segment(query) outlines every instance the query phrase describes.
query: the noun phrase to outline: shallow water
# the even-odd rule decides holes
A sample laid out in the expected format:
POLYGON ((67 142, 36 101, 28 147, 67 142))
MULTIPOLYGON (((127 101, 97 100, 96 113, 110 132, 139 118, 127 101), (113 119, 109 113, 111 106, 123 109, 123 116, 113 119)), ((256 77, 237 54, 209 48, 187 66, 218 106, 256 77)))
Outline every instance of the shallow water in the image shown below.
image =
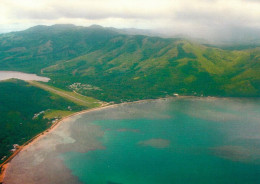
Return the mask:
POLYGON ((19 72, 13 71, 0 71, 0 81, 5 80, 11 79, 13 78, 27 81, 30 80, 40 81, 44 82, 48 82, 50 79, 46 77, 37 76, 36 74, 31 74, 19 72))
POLYGON ((260 99, 177 98, 164 100, 158 100, 125 105, 87 113, 73 118, 63 123, 49 134, 38 141, 15 157, 7 171, 5 180, 6 184, 29 183, 103 183, 145 184, 172 183, 181 184, 185 183, 194 184, 220 184, 241 183, 255 184, 260 183, 260 99))

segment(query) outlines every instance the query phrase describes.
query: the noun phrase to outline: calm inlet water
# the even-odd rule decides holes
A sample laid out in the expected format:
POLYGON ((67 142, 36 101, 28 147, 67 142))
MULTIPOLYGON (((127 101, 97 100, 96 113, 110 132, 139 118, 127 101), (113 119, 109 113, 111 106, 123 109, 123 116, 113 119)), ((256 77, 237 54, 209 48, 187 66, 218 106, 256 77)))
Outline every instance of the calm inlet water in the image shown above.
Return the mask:
POLYGON ((160 100, 124 105, 91 112, 70 119, 63 123, 53 131, 23 151, 12 161, 5 179, 6 184, 27 183, 60 183, 115 184, 119 183, 128 184, 187 184, 246 184, 260 184, 260 99, 238 99, 196 98, 176 98, 174 99, 160 100))
POLYGON ((28 80, 33 80, 37 81, 48 82, 50 79, 46 77, 36 76, 38 75, 25 73, 13 71, 0 71, 0 81, 14 78, 16 79, 25 80, 25 81, 28 80))

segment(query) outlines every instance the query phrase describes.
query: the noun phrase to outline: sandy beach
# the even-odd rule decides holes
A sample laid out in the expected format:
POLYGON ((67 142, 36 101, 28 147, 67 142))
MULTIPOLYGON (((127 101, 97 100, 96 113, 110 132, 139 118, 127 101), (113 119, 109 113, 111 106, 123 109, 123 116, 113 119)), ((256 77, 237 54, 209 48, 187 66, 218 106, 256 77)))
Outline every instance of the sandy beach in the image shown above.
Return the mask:
POLYGON ((3 165, 1 169, 0 182, 0 183, 4 181, 3 180, 5 176, 6 170, 9 164, 10 163, 7 163, 3 165))
MULTIPOLYGON (((6 171, 3 182, 16 184, 25 183, 42 183, 89 183, 89 179, 95 183, 105 183, 109 181, 121 183, 128 181, 128 173, 132 172, 133 167, 140 168, 140 172, 146 169, 150 171, 150 166, 146 165, 147 161, 138 165, 124 165, 129 158, 125 156, 121 158, 120 156, 130 152, 138 150, 145 160, 147 156, 147 151, 153 151, 157 155, 158 163, 165 163, 163 157, 159 157, 163 154, 172 159, 171 163, 165 162, 166 166, 177 169, 185 164, 189 170, 189 162, 181 158, 188 152, 194 159, 194 167, 203 170, 197 163, 201 158, 194 155, 194 148, 200 154, 205 156, 210 171, 204 175, 219 178, 212 167, 217 159, 220 163, 224 162, 228 164, 232 162, 237 165, 242 165, 240 169, 232 171, 226 178, 227 182, 233 174, 237 174, 243 182, 248 181, 246 177, 240 176, 240 172, 246 173, 255 181, 259 181, 259 177, 253 173, 258 171, 249 164, 259 163, 251 158, 257 158, 257 151, 253 153, 251 145, 244 146, 243 142, 238 146, 226 145, 226 141, 235 138, 240 140, 233 131, 233 127, 239 123, 240 127, 237 132, 246 132, 245 136, 257 135, 255 128, 259 124, 257 112, 248 117, 243 116, 248 112, 250 114, 260 105, 249 99, 232 99, 208 97, 182 97, 178 98, 164 98, 153 100, 152 99, 118 104, 106 104, 102 107, 86 110, 73 114, 62 119, 39 136, 34 138, 31 142, 23 146, 22 151, 5 167, 6 171), (228 136, 226 140, 217 139, 220 146, 216 146, 216 137, 211 135, 222 136, 224 132, 228 136), (123 176, 117 179, 117 172, 124 169, 123 176), (105 175, 101 178, 94 174, 100 171, 105 175), (179 138, 182 139, 188 136, 181 143, 173 141, 179 138), (196 148, 191 147, 195 144, 189 140, 197 139, 196 148), (247 104, 247 107, 237 108, 238 104, 247 104), (182 160, 179 166, 175 166, 176 160, 182 160), (237 157, 232 153, 238 153, 242 156, 237 157), (201 144, 206 145, 201 152, 201 144), (244 162, 248 162, 249 166, 244 166, 244 162), (246 120, 250 126, 243 124, 246 120), (202 136, 198 134, 198 128, 201 132, 202 136), (229 113, 229 109, 234 110, 229 113), (222 108, 223 112, 218 110, 222 108)), ((170 184, 171 176, 165 173, 172 171, 166 169, 158 178, 163 181, 166 177, 170 184)), ((153 163, 155 158, 151 153, 149 160, 153 163)), ((134 155, 130 160, 135 159, 139 163, 140 159, 134 155)), ((153 183, 148 178, 142 183, 153 183)), ((199 173, 195 173, 194 178, 195 182, 199 173)), ((228 167, 233 168, 233 164, 228 167)), ((164 164, 160 167, 165 168, 164 164)))
POLYGON ((108 105, 110 104, 104 104, 100 107, 89 109, 74 113, 63 118, 57 121, 53 124, 47 129, 43 132, 40 133, 26 142, 22 145, 6 160, 1 164, 0 165, 1 170, 0 175, 0 184, 3 182, 5 175, 6 170, 11 160, 18 154, 23 150, 25 150, 30 146, 32 145, 40 139, 57 128, 61 123, 70 119, 71 117, 89 112, 103 109, 117 106, 118 104, 108 105))
POLYGON ((49 133, 53 131, 63 122, 68 120, 72 117, 83 114, 89 112, 106 109, 107 108, 115 107, 120 105, 127 104, 140 103, 145 102, 162 99, 162 100, 165 99, 171 98, 169 96, 168 98, 150 99, 142 100, 131 102, 125 102, 117 104, 111 104, 113 105, 106 103, 102 104, 100 107, 89 109, 74 113, 63 118, 59 120, 53 124, 47 129, 43 132, 40 133, 26 142, 22 145, 4 162, 0 165, 0 168, 2 168, 0 175, 0 184, 3 182, 5 176, 5 172, 11 160, 23 150, 25 150, 30 146, 49 133))

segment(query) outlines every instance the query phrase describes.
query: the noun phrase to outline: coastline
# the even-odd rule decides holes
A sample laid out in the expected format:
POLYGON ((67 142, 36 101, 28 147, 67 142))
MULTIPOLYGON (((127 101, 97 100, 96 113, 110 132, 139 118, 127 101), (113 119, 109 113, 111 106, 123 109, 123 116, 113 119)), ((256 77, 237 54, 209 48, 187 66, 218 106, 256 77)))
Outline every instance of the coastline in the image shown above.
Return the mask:
MULTIPOLYGON (((160 98, 152 99, 139 100, 130 102, 124 102, 116 104, 111 104, 104 102, 103 102, 101 106, 95 108, 87 109, 77 112, 74 113, 64 117, 52 124, 49 128, 38 134, 26 142, 22 145, 11 155, 1 164, 0 165, 0 184, 2 184, 4 180, 7 168, 11 165, 10 164, 11 160, 22 151, 27 149, 30 146, 49 133, 55 130, 59 125, 65 121, 70 119, 72 117, 90 112, 95 111, 111 108, 127 104, 133 104, 146 102, 150 102, 158 100, 163 100, 174 99, 193 98, 197 96, 170 96, 168 97, 164 97, 160 98)), ((219 97, 210 96, 207 96, 203 97, 196 97, 199 98, 218 99, 219 97)))
MULTIPOLYGON (((4 179, 7 168, 9 165, 12 159, 17 155, 23 150, 24 150, 34 143, 39 139, 56 129, 62 122, 67 120, 72 117, 78 115, 93 111, 99 110, 111 107, 115 107, 116 106, 120 104, 111 104, 113 105, 105 104, 104 104, 100 106, 100 107, 88 109, 81 111, 77 112, 62 118, 50 126, 49 128, 38 134, 29 140, 27 141, 22 145, 11 155, 1 164, 0 165, 0 184, 2 184, 4 179)), ((119 103, 121 104, 119 105, 123 104, 124 103, 119 103)))
POLYGON ((23 150, 27 149, 30 146, 41 138, 54 130, 63 122, 67 120, 72 117, 83 114, 89 112, 100 110, 113 107, 116 107, 120 105, 129 104, 139 103, 152 101, 162 99, 176 98, 174 97, 165 97, 167 98, 149 99, 141 100, 130 102, 124 102, 116 104, 103 103, 100 107, 93 108, 80 111, 67 116, 62 118, 50 126, 49 128, 38 134, 26 142, 22 145, 11 155, 1 164, 0 165, 0 184, 2 184, 3 183, 6 172, 7 169, 10 164, 11 160, 23 150))
MULTIPOLYGON (((3 183, 6 172, 7 169, 10 164, 11 160, 23 150, 27 149, 27 148, 33 144, 41 138, 54 130, 63 122, 67 120, 72 117, 86 113, 90 112, 104 109, 109 108, 115 107, 126 104, 133 104, 137 103, 148 102, 158 100, 163 100, 175 98, 191 98, 195 96, 177 96, 179 97, 169 96, 171 97, 166 97, 154 99, 148 99, 135 101, 129 102, 124 102, 116 104, 103 103, 100 107, 93 108, 80 111, 67 116, 62 118, 50 126, 49 128, 42 132, 38 134, 26 142, 22 145, 6 160, 1 164, 0 165, 0 184, 2 184, 3 183)), ((208 97, 211 98, 217 98, 215 97, 208 97)), ((198 97, 201 98, 206 98, 204 97, 198 97)))
POLYGON ((2 166, 0 176, 0 183, 2 183, 5 177, 6 170, 9 164, 10 163, 6 163, 6 164, 2 166))

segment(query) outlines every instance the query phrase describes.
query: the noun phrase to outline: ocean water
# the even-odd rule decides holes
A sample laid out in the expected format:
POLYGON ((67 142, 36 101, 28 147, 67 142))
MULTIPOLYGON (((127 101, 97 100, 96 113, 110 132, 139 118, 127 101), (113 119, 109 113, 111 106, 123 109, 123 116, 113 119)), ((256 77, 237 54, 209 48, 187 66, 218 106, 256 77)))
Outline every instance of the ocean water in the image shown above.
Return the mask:
POLYGON ((177 98, 122 105, 115 107, 87 113, 73 118, 63 123, 55 130, 19 154, 12 162, 7 171, 6 183, 55 183, 118 184, 205 184, 260 184, 260 99, 198 98, 190 98, 177 98))

